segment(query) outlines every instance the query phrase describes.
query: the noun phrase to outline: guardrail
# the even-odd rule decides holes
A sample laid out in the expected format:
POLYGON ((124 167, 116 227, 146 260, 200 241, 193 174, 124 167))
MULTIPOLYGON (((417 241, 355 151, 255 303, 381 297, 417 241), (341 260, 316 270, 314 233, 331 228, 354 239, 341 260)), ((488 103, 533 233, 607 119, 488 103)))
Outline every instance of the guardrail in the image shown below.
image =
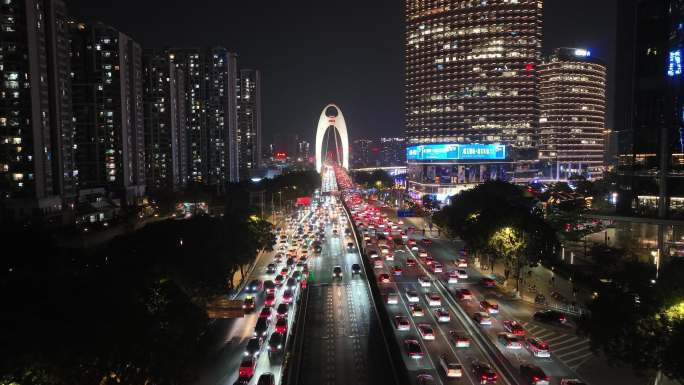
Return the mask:
POLYGON ((383 303, 382 297, 376 280, 370 278, 374 276, 373 269, 365 253, 365 247, 359 238, 358 231, 356 224, 352 219, 349 209, 344 199, 340 198, 342 203, 349 223, 352 230, 366 278, 365 282, 371 294, 370 297, 372 307, 379 321, 380 330, 384 343, 385 349, 389 357, 395 384, 404 384, 409 377, 408 371, 405 365, 396 365, 395 363, 403 362, 403 358, 400 347, 393 335, 392 323, 388 313, 383 303), (393 338, 388 338, 388 333, 393 338), (382 306, 377 306, 379 302, 382 306), (405 379, 400 382, 400 378, 405 379))
POLYGON ((284 372, 281 376, 281 385, 294 385, 299 383, 302 357, 304 327, 306 322, 306 312, 308 304, 309 293, 308 288, 301 289, 302 290, 300 298, 298 302, 294 320, 295 328, 294 332, 290 332, 290 337, 286 343, 286 348, 287 352, 284 356, 282 366, 284 372))

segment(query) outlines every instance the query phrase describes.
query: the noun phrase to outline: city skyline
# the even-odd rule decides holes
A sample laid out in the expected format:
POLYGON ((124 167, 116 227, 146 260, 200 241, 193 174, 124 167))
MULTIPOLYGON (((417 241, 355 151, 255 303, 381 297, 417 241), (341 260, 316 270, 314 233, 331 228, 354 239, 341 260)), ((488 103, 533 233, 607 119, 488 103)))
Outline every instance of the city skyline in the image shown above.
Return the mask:
MULTIPOLYGON (((220 45, 238 53, 241 68, 259 68, 263 81, 263 136, 268 139, 282 130, 296 134, 311 141, 319 104, 331 102, 339 105, 349 117, 350 138, 404 135, 403 58, 404 9, 393 1, 346 3, 345 6, 315 2, 273 4, 266 8, 246 2, 229 3, 212 1, 197 2, 191 10, 153 1, 140 4, 127 0, 121 0, 115 4, 96 4, 83 0, 72 0, 67 3, 72 16, 87 19, 100 20, 111 24, 141 42, 144 48, 161 48, 168 46, 220 45), (144 17, 154 13, 160 21, 151 29, 144 17), (327 61, 328 55, 314 54, 325 51, 334 46, 334 61, 327 61), (202 15, 203 22, 193 26, 194 15, 202 15), (354 28, 343 28, 353 19, 354 28), (377 49, 377 41, 383 41, 382 50, 377 49), (124 9, 138 9, 132 15, 124 9), (320 32, 309 35, 309 29, 320 32), (297 46, 287 43, 297 40, 297 46), (358 89, 364 90, 359 99, 358 89), (240 15, 259 15, 245 18, 240 15), (182 24, 187 28, 175 28, 182 24), (328 24, 337 26, 327 29, 328 24)), ((547 0, 544 4, 544 24, 542 54, 547 57, 555 48, 567 46, 588 48, 608 64, 608 82, 607 128, 612 128, 612 102, 615 41, 616 0, 607 0, 597 4, 590 0, 573 1, 547 0), (583 12, 590 5, 593 12, 583 12)))

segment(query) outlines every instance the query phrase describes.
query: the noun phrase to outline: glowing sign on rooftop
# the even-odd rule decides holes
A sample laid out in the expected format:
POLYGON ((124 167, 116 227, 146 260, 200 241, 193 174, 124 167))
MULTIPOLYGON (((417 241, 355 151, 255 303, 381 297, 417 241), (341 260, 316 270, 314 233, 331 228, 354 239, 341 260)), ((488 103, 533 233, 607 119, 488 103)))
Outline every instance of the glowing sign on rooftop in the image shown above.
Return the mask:
POLYGON ((407 148, 407 160, 502 160, 506 159, 506 150, 505 145, 495 144, 426 144, 422 145, 411 146, 407 148))

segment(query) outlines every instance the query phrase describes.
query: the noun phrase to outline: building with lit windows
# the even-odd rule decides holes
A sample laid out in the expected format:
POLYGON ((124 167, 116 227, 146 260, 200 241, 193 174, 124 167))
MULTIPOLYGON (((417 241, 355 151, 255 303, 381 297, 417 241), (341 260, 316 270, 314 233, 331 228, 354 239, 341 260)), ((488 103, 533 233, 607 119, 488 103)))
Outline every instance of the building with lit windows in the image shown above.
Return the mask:
POLYGON ((57 214, 62 208, 62 197, 74 197, 78 174, 73 161, 73 145, 74 127, 71 114, 71 87, 66 7, 62 0, 9 0, 3 2, 0 24, 0 73, 3 80, 0 84, 0 211, 0 216, 20 220, 43 219, 46 215, 57 214))
POLYGON ((380 161, 380 166, 404 166, 406 162, 406 149, 405 138, 399 137, 382 137, 379 139, 380 161))
POLYGON ((604 169, 604 140, 606 101, 606 67, 603 62, 592 57, 590 50, 575 48, 559 48, 539 67, 540 85, 540 121, 539 152, 540 166, 545 177, 556 179, 566 179, 573 175, 582 175, 589 178, 600 177, 604 169))
POLYGON ((73 117, 75 124, 74 154, 80 189, 106 188, 107 193, 114 195, 128 205, 135 205, 137 200, 145 195, 145 170, 142 92, 142 51, 139 44, 123 33, 102 23, 69 23, 70 36, 73 107, 73 117))
POLYGON ((171 48, 168 53, 173 54, 179 69, 183 71, 185 78, 185 106, 187 125, 188 170, 191 180, 205 184, 222 186, 226 181, 238 181, 237 122, 237 55, 221 47, 213 48, 171 48))
MULTIPOLYGON (((250 172, 259 168, 261 164, 262 139, 261 128, 261 88, 260 71, 251 69, 243 69, 239 71, 238 88, 238 122, 237 139, 239 172, 241 179, 250 178, 250 172)), ((295 151, 288 153, 294 155, 295 151)))
POLYGON ((311 143, 305 140, 304 140, 297 142, 297 158, 303 160, 301 161, 307 162, 309 158, 311 155, 311 143))
MULTIPOLYGON (((536 176, 539 120, 538 69, 541 57, 542 19, 542 0, 406 0, 406 125, 407 147, 416 146, 421 144, 472 145, 502 145, 506 147, 506 168, 513 166, 510 175, 511 180, 524 181, 536 176)), ((444 196, 461 188, 458 182, 464 178, 440 178, 440 183, 429 183, 411 179, 412 175, 433 175, 432 170, 410 170, 412 162, 409 158, 409 187, 417 193, 444 196)), ((483 175, 496 175, 494 171, 483 175)))
POLYGON ((175 56, 166 50, 145 50, 143 57, 144 101, 145 152, 146 160, 146 181, 147 189, 152 191, 169 190, 175 191, 184 187, 188 180, 188 161, 187 138, 188 131, 186 127, 187 121, 185 110, 185 77, 183 72, 175 62, 175 56))
POLYGON ((360 168, 373 166, 377 166, 377 154, 379 150, 374 141, 370 139, 357 139, 352 141, 351 156, 352 167, 356 168, 360 168))

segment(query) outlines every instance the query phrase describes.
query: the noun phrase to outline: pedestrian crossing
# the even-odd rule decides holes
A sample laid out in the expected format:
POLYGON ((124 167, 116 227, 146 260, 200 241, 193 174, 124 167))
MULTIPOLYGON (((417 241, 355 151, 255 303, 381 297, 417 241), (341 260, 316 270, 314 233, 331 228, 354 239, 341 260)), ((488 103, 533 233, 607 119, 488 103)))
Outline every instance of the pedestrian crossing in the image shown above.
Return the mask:
POLYGON ((594 356, 590 348, 590 342, 588 339, 579 337, 573 334, 565 333, 545 327, 533 322, 522 322, 523 326, 531 336, 537 337, 549 344, 552 356, 574 371, 594 356))

